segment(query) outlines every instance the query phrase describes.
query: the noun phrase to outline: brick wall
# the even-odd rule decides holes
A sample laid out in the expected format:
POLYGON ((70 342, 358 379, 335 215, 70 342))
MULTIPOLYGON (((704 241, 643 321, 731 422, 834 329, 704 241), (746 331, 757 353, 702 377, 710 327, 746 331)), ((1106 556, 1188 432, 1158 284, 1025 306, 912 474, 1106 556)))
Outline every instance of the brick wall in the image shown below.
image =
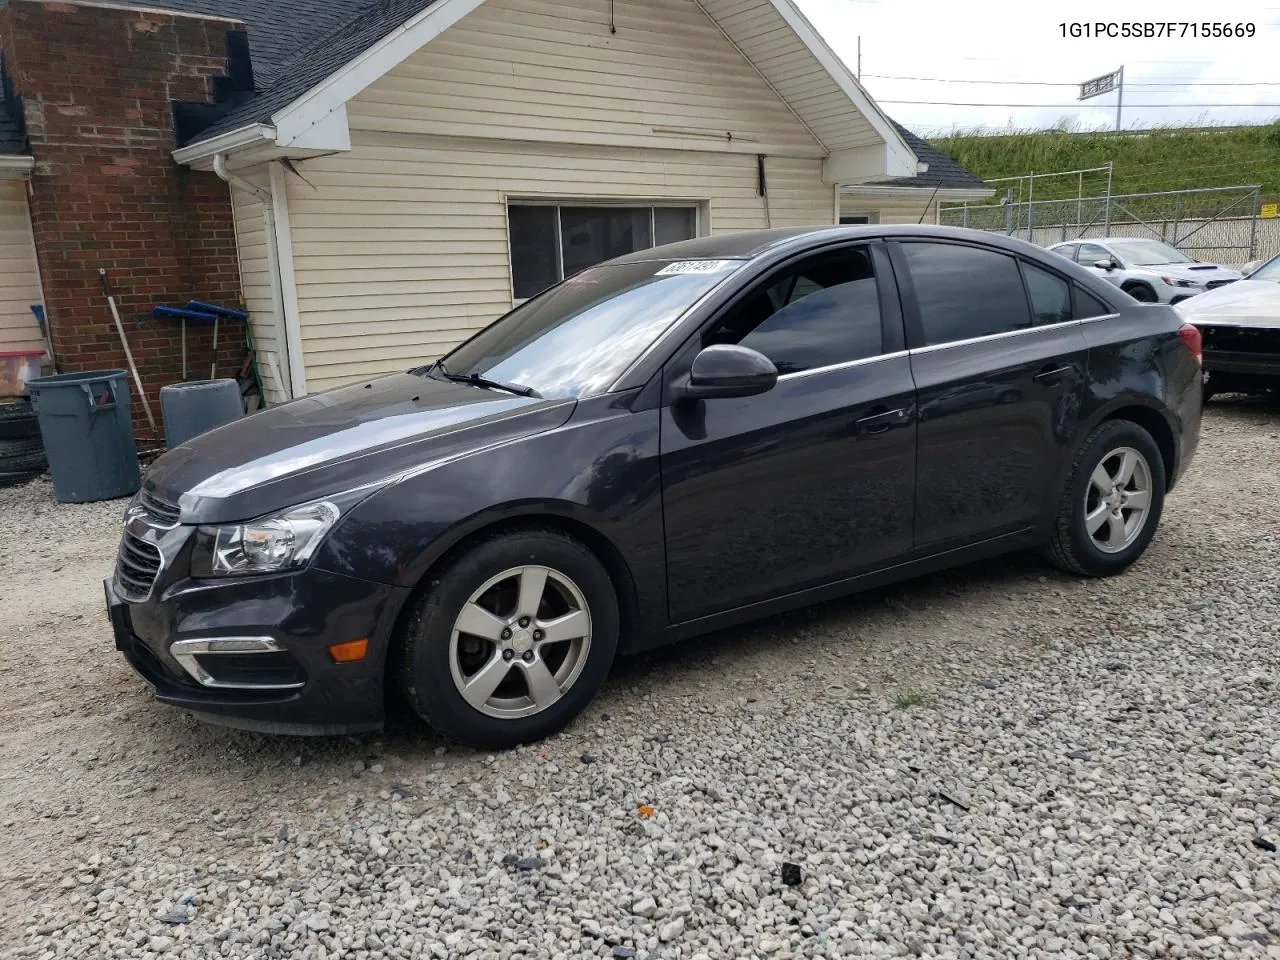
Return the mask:
MULTIPOLYGON (((0 13, 0 30, 11 78, 23 101, 35 164, 31 185, 31 212, 53 344, 62 373, 128 366, 99 283, 99 269, 106 267, 117 297, 131 347, 159 426, 159 388, 181 380, 180 327, 150 318, 153 304, 182 304, 189 298, 238 307, 241 293, 228 188, 215 174, 185 169, 174 163, 171 100, 211 100, 210 78, 226 70, 226 33, 232 21, 36 0, 12 0, 0 13)), ((211 328, 188 324, 188 379, 208 378, 213 357, 211 328)), ((245 342, 242 326, 223 324, 219 338, 219 376, 237 371, 245 342)), ((152 439, 137 397, 132 408, 140 440, 152 439)))

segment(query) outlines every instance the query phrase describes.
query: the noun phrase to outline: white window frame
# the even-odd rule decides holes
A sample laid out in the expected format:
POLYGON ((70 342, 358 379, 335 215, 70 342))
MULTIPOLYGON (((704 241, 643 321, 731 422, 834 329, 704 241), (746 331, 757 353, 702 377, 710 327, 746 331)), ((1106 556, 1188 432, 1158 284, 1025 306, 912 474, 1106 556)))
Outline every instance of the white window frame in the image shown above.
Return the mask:
POLYGON ((562 280, 564 275, 563 252, 563 233, 560 220, 560 210, 563 206, 608 208, 625 207, 650 207, 650 229, 651 241, 656 234, 654 208, 692 208, 695 213, 694 237, 700 237, 710 235, 710 201, 703 199, 677 198, 607 198, 533 197, 514 194, 503 197, 505 231, 507 252, 509 291, 513 307, 523 303, 527 298, 516 298, 514 292, 514 265, 511 245, 509 207, 514 206, 548 206, 556 208, 556 230, 557 234, 556 261, 557 274, 562 280))

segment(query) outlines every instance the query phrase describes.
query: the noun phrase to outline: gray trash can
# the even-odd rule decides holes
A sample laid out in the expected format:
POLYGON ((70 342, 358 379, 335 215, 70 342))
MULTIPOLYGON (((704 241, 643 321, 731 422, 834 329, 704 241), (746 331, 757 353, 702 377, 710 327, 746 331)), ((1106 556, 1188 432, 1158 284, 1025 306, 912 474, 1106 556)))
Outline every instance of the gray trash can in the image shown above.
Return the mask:
POLYGON ((167 448, 173 448, 196 436, 242 417, 244 413, 239 384, 234 379, 218 379, 177 384, 163 387, 159 393, 167 448))
POLYGON ((114 499, 132 495, 140 487, 140 473, 130 414, 130 395, 127 372, 120 370, 104 370, 44 377, 28 381, 27 386, 38 420, 57 500, 66 504, 114 499))

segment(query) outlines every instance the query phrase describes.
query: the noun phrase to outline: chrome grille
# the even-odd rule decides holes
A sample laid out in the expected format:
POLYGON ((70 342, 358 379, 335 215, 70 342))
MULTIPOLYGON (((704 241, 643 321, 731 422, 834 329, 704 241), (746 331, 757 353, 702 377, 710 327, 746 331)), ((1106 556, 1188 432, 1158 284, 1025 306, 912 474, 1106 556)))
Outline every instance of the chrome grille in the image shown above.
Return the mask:
POLYGON ((177 505, 171 504, 157 497, 143 489, 140 495, 139 504, 145 512, 155 519, 166 525, 178 524, 180 516, 180 509, 177 505))
POLYGON ((158 548, 138 537, 126 529, 122 539, 118 556, 115 578, 117 590, 123 598, 135 601, 145 600, 149 595, 161 568, 163 558, 158 548))

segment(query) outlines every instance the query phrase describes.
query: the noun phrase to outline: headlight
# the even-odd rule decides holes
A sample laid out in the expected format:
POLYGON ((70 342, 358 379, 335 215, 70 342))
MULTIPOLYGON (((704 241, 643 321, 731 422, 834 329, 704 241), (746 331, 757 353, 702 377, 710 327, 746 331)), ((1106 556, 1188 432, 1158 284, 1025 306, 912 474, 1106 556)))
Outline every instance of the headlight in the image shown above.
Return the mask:
POLYGON ((1162 277, 1161 279, 1166 285, 1175 287, 1186 288, 1199 288, 1201 285, 1198 281, 1168 277, 1162 277))
POLYGON ((306 564, 340 516, 340 509, 330 501, 319 501, 298 506, 243 524, 199 528, 196 547, 192 560, 192 576, 205 577, 267 573, 296 568, 306 564))

